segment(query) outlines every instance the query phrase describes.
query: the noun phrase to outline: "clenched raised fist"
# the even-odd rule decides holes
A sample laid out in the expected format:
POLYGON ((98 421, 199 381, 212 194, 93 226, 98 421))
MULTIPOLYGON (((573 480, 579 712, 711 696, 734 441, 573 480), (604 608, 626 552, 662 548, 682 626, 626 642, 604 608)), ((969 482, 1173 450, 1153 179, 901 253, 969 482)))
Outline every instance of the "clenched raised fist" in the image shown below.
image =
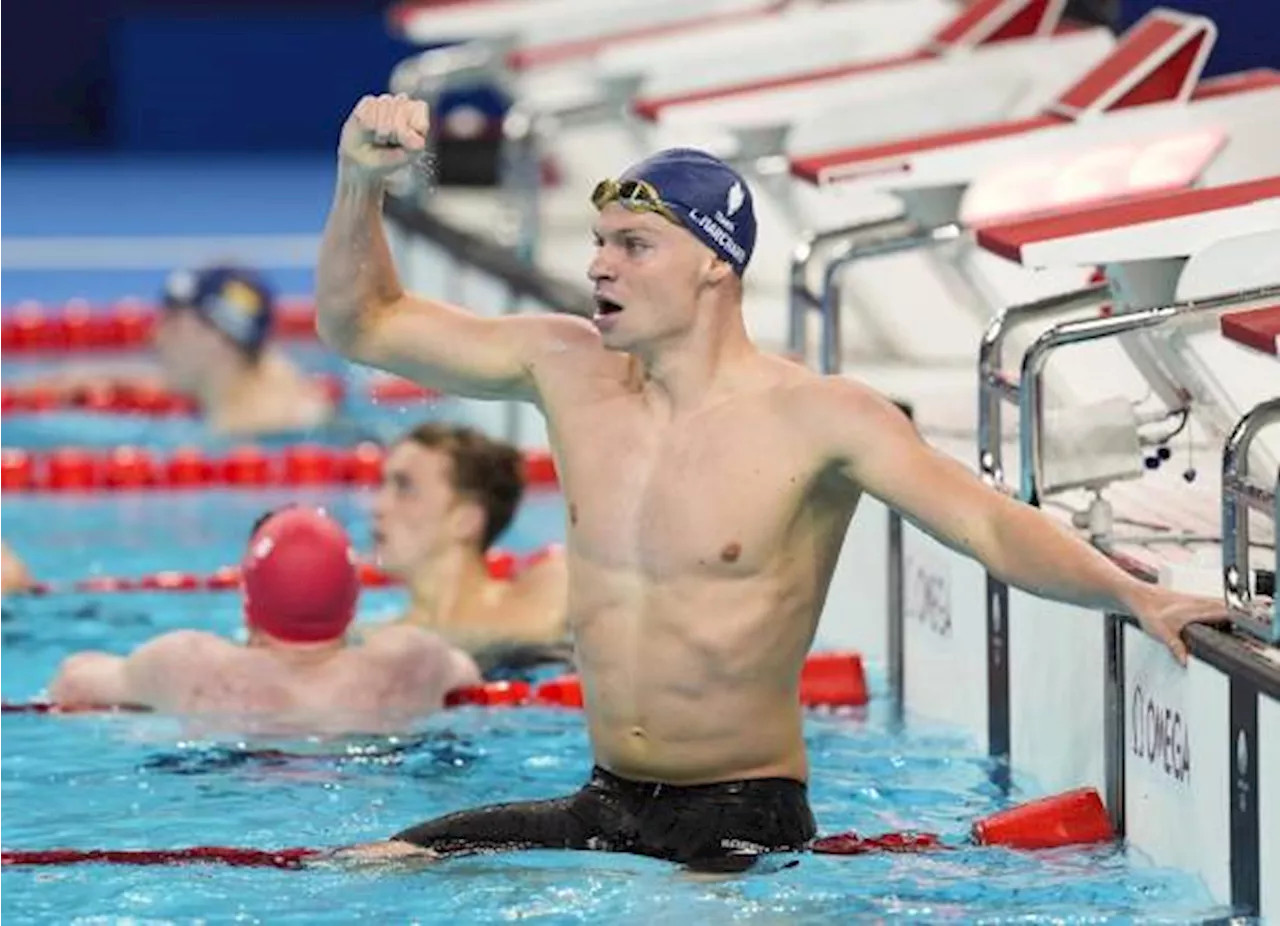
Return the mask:
POLYGON ((427 104, 400 94, 394 95, 385 94, 377 96, 365 96, 355 105, 342 130, 339 153, 343 166, 373 178, 383 178, 406 166, 426 147, 429 119, 427 104))

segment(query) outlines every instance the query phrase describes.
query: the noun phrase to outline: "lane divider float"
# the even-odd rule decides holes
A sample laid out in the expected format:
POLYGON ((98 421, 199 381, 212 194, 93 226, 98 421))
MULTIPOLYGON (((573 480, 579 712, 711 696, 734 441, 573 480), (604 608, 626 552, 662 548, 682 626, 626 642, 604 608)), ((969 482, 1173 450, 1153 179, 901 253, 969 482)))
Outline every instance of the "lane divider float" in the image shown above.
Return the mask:
MULTIPOLYGON (((810 654, 805 660, 799 680, 798 695, 801 704, 809 708, 840 708, 865 706, 869 700, 868 686, 861 654, 851 651, 833 651, 810 654)), ((518 681, 495 683, 458 690, 450 694, 451 703, 490 706, 518 706, 531 705, 567 708, 583 708, 584 696, 580 678, 571 672, 533 685, 518 681)))
MULTIPOLYGON (((110 593, 167 591, 172 592, 222 591, 240 588, 241 576, 239 566, 231 565, 203 574, 179 570, 164 570, 133 577, 99 575, 64 583, 34 583, 30 588, 14 594, 45 595, 72 593, 110 593)), ((522 557, 509 551, 491 550, 485 556, 486 565, 491 576, 496 579, 511 579, 560 549, 557 544, 550 544, 522 557)), ((357 565, 360 583, 365 589, 401 585, 399 578, 380 569, 374 563, 362 562, 357 565)))
MULTIPOLYGON (((806 659, 801 673, 798 696, 801 704, 810 708, 858 707, 867 705, 869 698, 863 662, 860 654, 852 651, 832 651, 811 654, 806 659)), ((500 680, 455 689, 446 695, 445 706, 519 707, 536 706, 578 709, 584 706, 582 687, 578 675, 569 673, 533 684, 522 680, 500 680)), ((146 708, 87 705, 64 706, 45 701, 5 701, 0 708, 5 714, 68 714, 138 712, 146 708)))
MULTIPOLYGON (((106 383, 95 387, 64 389, 41 384, 0 387, 0 414, 33 414, 70 410, 95 413, 148 415, 154 417, 191 416, 198 413, 198 403, 190 395, 162 388, 124 383, 106 383)), ((353 396, 363 397, 376 404, 396 404, 439 400, 443 395, 405 379, 389 378, 376 380, 365 389, 356 392, 340 377, 321 373, 313 379, 335 404, 353 396)))
MULTIPOLYGON (((972 824, 967 844, 947 846, 937 834, 907 831, 863 838, 852 832, 817 838, 808 849, 815 854, 848 855, 941 851, 979 846, 1007 848, 1028 851, 1113 842, 1117 837, 1098 792, 1092 788, 1083 788, 1026 802, 980 818, 972 824)), ((342 862, 335 850, 295 847, 270 850, 217 846, 200 846, 183 848, 114 850, 92 849, 5 850, 0 855, 0 865, 6 867, 87 864, 166 865, 204 864, 285 869, 303 869, 311 862, 342 862)))
MULTIPOLYGON (((81 448, 63 448, 50 451, 0 450, 0 488, 5 492, 109 491, 155 489, 260 488, 290 486, 371 486, 380 483, 384 451, 377 443, 363 442, 350 449, 301 444, 273 451, 247 445, 222 453, 211 453, 197 447, 183 447, 159 454, 141 447, 123 446, 97 451, 81 448)), ((544 451, 525 451, 523 479, 531 487, 554 487, 558 482, 552 455, 544 451)))
MULTIPOLYGON (((17 303, 0 323, 0 348, 6 354, 25 352, 59 352, 131 349, 145 346, 150 342, 155 320, 162 309, 138 299, 124 299, 105 305, 95 305, 84 299, 74 299, 60 305, 29 301, 17 303)), ((316 340, 314 300, 301 297, 286 297, 277 300, 272 337, 295 340, 316 340)))

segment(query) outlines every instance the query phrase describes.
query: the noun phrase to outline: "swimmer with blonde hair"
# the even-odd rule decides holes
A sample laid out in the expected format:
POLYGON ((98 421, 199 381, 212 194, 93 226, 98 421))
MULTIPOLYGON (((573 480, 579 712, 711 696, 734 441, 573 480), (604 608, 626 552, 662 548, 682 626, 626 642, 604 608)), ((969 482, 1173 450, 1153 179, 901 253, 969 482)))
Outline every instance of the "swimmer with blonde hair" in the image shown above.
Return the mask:
POLYGON ((346 638, 356 612, 360 584, 353 554, 344 529, 320 510, 293 506, 266 515, 253 529, 242 565, 244 613, 249 642, 245 646, 204 631, 179 630, 154 638, 125 658, 100 652, 80 652, 66 658, 49 687, 50 700, 65 706, 124 706, 192 716, 224 716, 251 720, 255 729, 329 734, 392 732, 440 709, 449 690, 481 682, 478 670, 470 658, 435 635, 414 627, 388 628, 363 645, 351 645, 346 638))
POLYGON ((1099 611, 1127 612, 1184 663, 1186 624, 1226 617, 1225 603, 1138 581, 1042 512, 990 489, 957 461, 931 448, 894 404, 848 376, 823 376, 757 349, 747 334, 742 310, 743 278, 756 241, 752 196, 746 181, 721 160, 692 149, 665 150, 598 184, 593 194, 595 252, 588 268, 598 310, 592 319, 546 313, 485 318, 402 289, 381 224, 387 177, 411 164, 427 143, 426 104, 397 95, 360 99, 341 132, 337 183, 318 261, 317 322, 324 340, 351 359, 463 396, 533 402, 545 416, 568 509, 568 609, 595 767, 582 789, 569 797, 462 811, 403 830, 389 840, 346 850, 345 858, 438 857, 485 850, 546 847, 637 852, 708 870, 742 870, 763 852, 804 848, 815 833, 798 684, 846 531, 864 492, 878 498, 1003 581, 1033 593, 1099 611))

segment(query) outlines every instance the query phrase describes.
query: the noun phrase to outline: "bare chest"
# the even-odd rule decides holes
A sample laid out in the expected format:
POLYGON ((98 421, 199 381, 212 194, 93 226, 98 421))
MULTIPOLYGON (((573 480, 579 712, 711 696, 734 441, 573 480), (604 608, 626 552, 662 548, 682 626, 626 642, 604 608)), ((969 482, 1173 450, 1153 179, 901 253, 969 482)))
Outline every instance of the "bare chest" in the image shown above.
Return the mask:
POLYGON ((570 536, 578 554, 607 567, 638 569, 653 579, 704 570, 744 575, 758 570, 775 557, 805 505, 810 469, 798 447, 788 445, 784 429, 764 415, 717 415, 659 427, 640 415, 625 415, 587 416, 562 437, 561 466, 570 536))

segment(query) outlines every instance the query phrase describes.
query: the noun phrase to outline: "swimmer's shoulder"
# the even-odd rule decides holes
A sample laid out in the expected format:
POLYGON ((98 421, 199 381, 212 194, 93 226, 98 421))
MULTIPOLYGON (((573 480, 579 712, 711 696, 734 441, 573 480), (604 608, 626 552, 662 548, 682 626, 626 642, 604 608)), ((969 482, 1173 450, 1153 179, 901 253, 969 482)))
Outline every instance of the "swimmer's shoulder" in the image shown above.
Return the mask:
POLYGON ((564 548, 557 544, 549 547, 533 562, 526 566, 512 582, 508 595, 508 601, 515 605, 523 616, 527 631, 539 637, 554 636, 564 632, 565 628, 569 574, 567 558, 564 548))
POLYGON ((152 679, 162 677, 181 680, 186 684, 197 684, 200 679, 222 675, 233 662, 249 651, 233 642, 209 632, 191 629, 183 629, 169 632, 151 639, 136 649, 126 661, 126 670, 135 678, 152 679))
POLYGON ((527 346, 527 354, 530 371, 541 385, 552 387, 589 384, 597 386, 603 381, 612 384, 626 384, 633 376, 633 364, 629 356, 606 348, 598 330, 590 320, 580 316, 560 313, 541 313, 507 318, 503 320, 522 327, 520 338, 527 346))
POLYGON ((444 690, 458 685, 479 683, 479 673, 470 657, 437 634, 411 624, 398 622, 372 629, 364 635, 363 644, 351 654, 369 668, 378 671, 381 677, 413 687, 428 689, 439 686, 444 690))
POLYGON ((357 645, 352 650, 356 655, 385 662, 394 662, 404 659, 416 659, 426 654, 449 649, 450 645, 446 639, 438 634, 405 621, 395 621, 363 629, 359 636, 357 645))

